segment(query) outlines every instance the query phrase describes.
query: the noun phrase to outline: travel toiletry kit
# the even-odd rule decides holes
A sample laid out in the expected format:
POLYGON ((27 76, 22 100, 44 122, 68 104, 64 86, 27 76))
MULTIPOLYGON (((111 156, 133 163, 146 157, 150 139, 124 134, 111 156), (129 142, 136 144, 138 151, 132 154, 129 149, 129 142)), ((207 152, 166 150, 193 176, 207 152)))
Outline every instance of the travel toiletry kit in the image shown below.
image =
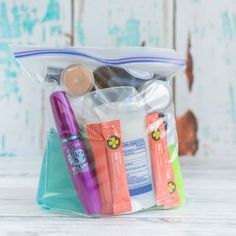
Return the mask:
POLYGON ((182 176, 178 156, 178 141, 176 132, 171 79, 177 72, 185 69, 185 63, 174 50, 150 48, 49 48, 17 46, 12 47, 15 57, 25 69, 32 79, 41 82, 48 94, 46 107, 48 111, 47 127, 49 127, 42 166, 37 197, 38 204, 47 209, 58 210, 90 216, 120 215, 148 209, 167 209, 183 205, 185 201, 182 176))

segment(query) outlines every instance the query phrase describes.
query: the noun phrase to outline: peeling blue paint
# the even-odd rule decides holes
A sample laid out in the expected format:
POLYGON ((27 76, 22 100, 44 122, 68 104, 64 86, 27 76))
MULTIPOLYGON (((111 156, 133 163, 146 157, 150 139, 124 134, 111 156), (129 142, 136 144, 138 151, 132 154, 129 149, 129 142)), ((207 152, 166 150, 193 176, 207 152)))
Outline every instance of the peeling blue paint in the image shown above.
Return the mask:
POLYGON ((228 11, 223 11, 225 12, 221 15, 222 23, 222 29, 224 38, 227 39, 231 40, 236 38, 236 16, 232 18, 234 19, 233 20, 232 22, 231 17, 228 11))
POLYGON ((113 35, 117 34, 120 30, 118 26, 116 25, 115 25, 109 29, 109 34, 112 35, 113 35))
POLYGON ((162 46, 161 45, 161 40, 160 36, 158 36, 155 38, 155 42, 154 45, 158 47, 162 46))
POLYGON ((50 30, 51 36, 58 34, 59 36, 62 32, 62 30, 60 25, 54 25, 56 26, 52 26, 50 30))
POLYGON ((0 100, 5 99, 3 98, 8 98, 13 95, 16 95, 17 101, 21 103, 21 100, 19 96, 19 92, 18 75, 18 69, 19 65, 12 54, 10 49, 7 43, 0 43, 0 53, 5 56, 0 58, 0 63, 3 67, 1 69, 3 73, 3 76, 1 84, 2 88, 0 91, 0 100))
POLYGON ((0 64, 4 64, 7 65, 8 63, 9 48, 7 44, 8 43, 1 43, 0 41, 0 51, 1 55, 5 55, 3 56, 1 56, 0 59, 0 64))
POLYGON ((13 19, 12 28, 14 31, 13 30, 13 34, 12 36, 16 38, 19 38, 21 35, 21 31, 20 16, 19 9, 17 5, 15 5, 15 7, 14 5, 12 9, 13 19))
POLYGON ((11 38, 10 25, 7 13, 7 8, 5 3, 3 1, 0 5, 0 37, 3 38, 11 38))
POLYGON ((8 11, 6 4, 3 1, 0 5, 0 38, 5 38, 9 39, 14 38, 20 38, 21 35, 23 30, 27 32, 30 36, 33 32, 34 26, 36 25, 37 21, 36 16, 37 10, 34 8, 30 10, 27 6, 23 4, 19 6, 17 4, 12 7, 11 11, 8 11), (8 14, 11 12, 13 20, 10 22, 8 14))
POLYGON ((128 19, 126 23, 126 31, 123 39, 121 39, 121 43, 122 41, 124 42, 126 46, 139 46, 141 41, 140 38, 140 21, 135 19, 128 19))
POLYGON ((3 134, 1 137, 1 144, 0 142, 1 146, 0 157, 14 157, 17 155, 15 153, 11 152, 6 152, 5 137, 3 134))
POLYGON ((141 42, 140 25, 140 21, 136 19, 130 18, 131 19, 127 19, 124 30, 119 28, 117 25, 115 25, 109 28, 109 34, 115 36, 116 40, 116 46, 123 46, 121 45, 128 46, 139 46, 141 42))
POLYGON ((47 7, 47 11, 43 19, 43 23, 44 22, 55 20, 59 20, 60 18, 60 6, 57 0, 50 0, 47 7))
POLYGON ((33 30, 35 26, 38 21, 36 18, 36 16, 32 17, 30 13, 28 12, 27 12, 24 17, 22 24, 24 30, 30 35, 34 34, 33 33, 33 30))
POLYGON ((77 24, 77 32, 78 40, 81 46, 84 46, 85 44, 85 38, 84 34, 83 23, 81 18, 79 18, 77 24))
MULTIPOLYGON (((29 128, 31 116, 30 110, 21 104, 25 103, 19 82, 20 75, 19 66, 8 46, 8 42, 30 44, 34 44, 35 40, 35 37, 39 37, 36 42, 46 42, 48 38, 62 34, 61 14, 60 9, 59 0, 47 0, 46 3, 48 3, 46 11, 39 15, 38 4, 35 5, 38 7, 30 7, 33 5, 29 2, 25 3, 18 3, 18 1, 10 1, 0 0, 0 68, 0 103, 4 100, 3 104, 8 104, 13 102, 23 109, 22 112, 17 111, 7 110, 8 115, 10 115, 12 120, 16 120, 22 123, 25 128, 29 128), (37 31, 37 35, 34 34, 38 25, 37 31)), ((15 131, 10 132, 1 129, 0 134, 0 157, 12 157, 16 156, 15 150, 17 151, 16 146, 10 143, 11 138, 15 131)))
POLYGON ((0 151, 0 157, 16 157, 16 154, 11 152, 7 153, 6 151, 6 153, 2 152, 2 154, 0 151))
POLYGON ((22 103, 23 99, 22 96, 18 96, 18 102, 21 103, 22 103))
POLYGON ((19 86, 17 82, 16 77, 13 72, 12 74, 11 71, 5 71, 6 77, 6 79, 4 79, 3 84, 3 93, 2 98, 7 97, 8 99, 11 95, 16 94, 19 92, 19 86))
POLYGON ((231 84, 229 87, 228 93, 229 91, 230 106, 230 112, 231 118, 234 123, 236 122, 236 110, 235 95, 234 88, 231 84))

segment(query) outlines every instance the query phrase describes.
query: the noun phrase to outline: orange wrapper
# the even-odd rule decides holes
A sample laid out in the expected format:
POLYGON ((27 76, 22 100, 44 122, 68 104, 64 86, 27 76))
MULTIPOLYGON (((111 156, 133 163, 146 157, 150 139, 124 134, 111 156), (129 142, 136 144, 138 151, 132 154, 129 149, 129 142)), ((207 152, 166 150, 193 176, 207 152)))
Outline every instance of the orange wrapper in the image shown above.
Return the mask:
POLYGON ((148 128, 149 134, 149 143, 151 151, 152 166, 156 199, 156 205, 162 205, 166 208, 174 207, 180 204, 180 201, 176 186, 174 173, 172 167, 166 136, 166 133, 164 121, 158 113, 151 113, 146 118, 146 123, 148 128))
POLYGON ((95 170, 99 188, 102 210, 101 212, 104 214, 112 214, 112 196, 108 165, 107 158, 106 148, 102 131, 102 128, 100 123, 96 123, 98 124, 92 124, 86 125, 87 138, 88 138, 91 150, 92 150, 94 161, 95 170))
POLYGON ((117 214, 131 212, 132 208, 130 196, 128 186, 126 173, 125 169, 124 156, 123 152, 122 143, 120 124, 120 120, 115 120, 113 121, 105 122, 101 124, 102 128, 103 135, 105 139, 106 145, 107 154, 111 184, 112 196, 112 204, 113 214, 115 215, 117 214))

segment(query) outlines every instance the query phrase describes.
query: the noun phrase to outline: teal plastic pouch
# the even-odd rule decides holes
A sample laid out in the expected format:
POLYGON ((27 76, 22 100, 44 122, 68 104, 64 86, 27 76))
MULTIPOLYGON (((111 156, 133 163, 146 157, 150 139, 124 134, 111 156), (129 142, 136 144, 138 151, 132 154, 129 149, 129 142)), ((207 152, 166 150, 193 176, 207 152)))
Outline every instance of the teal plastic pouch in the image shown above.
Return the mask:
POLYGON ((39 205, 46 209, 49 209, 67 211, 73 213, 79 213, 83 214, 84 210, 81 204, 79 199, 76 194, 65 159, 61 146, 61 141, 55 129, 53 127, 48 134, 47 143, 43 160, 42 165, 37 196, 37 201, 39 205))

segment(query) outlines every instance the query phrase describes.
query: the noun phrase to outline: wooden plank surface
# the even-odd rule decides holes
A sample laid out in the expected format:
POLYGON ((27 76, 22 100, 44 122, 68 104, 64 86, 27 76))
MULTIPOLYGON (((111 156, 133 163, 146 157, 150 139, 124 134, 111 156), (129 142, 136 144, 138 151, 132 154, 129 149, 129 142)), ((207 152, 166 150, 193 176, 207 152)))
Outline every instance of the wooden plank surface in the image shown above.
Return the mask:
POLYGON ((107 47, 134 46, 140 46, 143 44, 154 47, 172 47, 173 21, 173 0, 151 0, 147 1, 139 0, 128 0, 130 1, 122 0, 118 1, 114 0, 102 0, 98 1, 88 0, 75 0, 74 13, 74 38, 75 45, 107 47))
MULTIPOLYGON (((199 149, 197 153, 200 156, 235 156, 236 135, 236 82, 235 78, 236 72, 236 23, 235 19, 236 11, 236 2, 232 0, 223 1, 177 0, 176 11, 176 47, 178 52, 188 59, 189 63, 189 67, 186 73, 178 76, 176 80, 176 108, 178 116, 183 116, 189 109, 193 113, 197 120, 198 130, 197 134, 199 142, 199 149)), ((186 129, 186 126, 182 128, 186 129)))
POLYGON ((0 133, 0 157, 8 157, 20 155, 31 155, 36 153, 39 155, 44 141, 43 137, 46 131, 44 104, 45 99, 44 90, 40 84, 27 76, 19 66, 19 64, 15 61, 8 44, 25 44, 46 46, 65 46, 70 44, 70 39, 68 36, 71 32, 70 9, 70 1, 66 2, 62 0, 46 0, 34 1, 24 0, 18 1, 8 0, 10 1, 0 0, 0 108, 1 112, 0 133))
POLYGON ((34 199, 37 190, 38 178, 40 167, 41 158, 22 158, 8 158, 0 160, 0 228, 1 236, 9 235, 44 235, 90 235, 95 234, 99 236, 106 235, 186 235, 190 236, 194 235, 232 235, 236 234, 236 165, 234 160, 230 158, 226 161, 214 158, 182 159, 182 164, 185 182, 185 187, 187 199, 186 205, 182 208, 171 210, 148 211, 134 214, 116 217, 92 219, 83 218, 73 215, 43 210, 37 206, 34 199))

